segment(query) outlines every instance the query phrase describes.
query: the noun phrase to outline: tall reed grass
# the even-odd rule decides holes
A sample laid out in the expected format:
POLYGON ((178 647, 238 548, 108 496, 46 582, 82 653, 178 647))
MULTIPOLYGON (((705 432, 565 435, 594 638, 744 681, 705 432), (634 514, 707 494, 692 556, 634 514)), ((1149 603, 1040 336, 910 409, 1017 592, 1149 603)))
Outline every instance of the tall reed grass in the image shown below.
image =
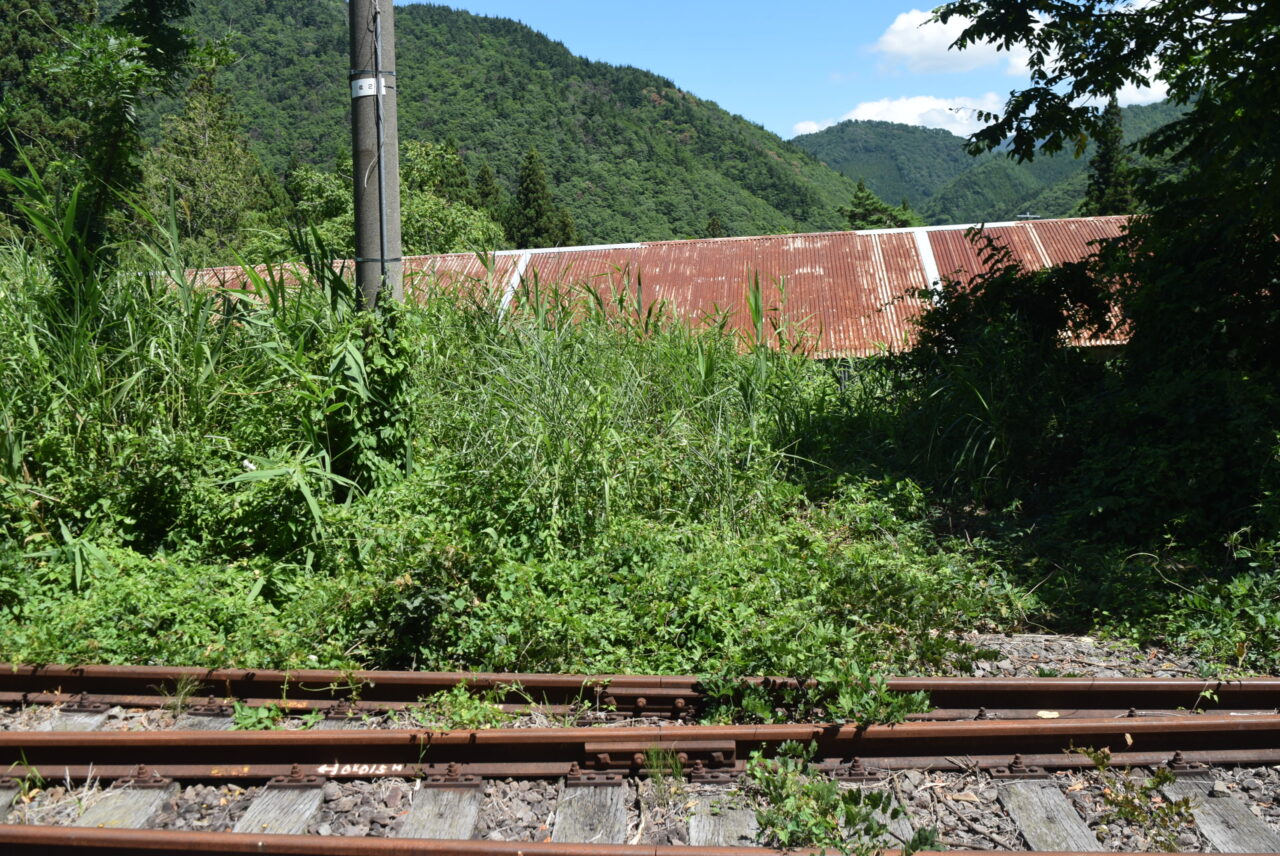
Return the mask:
MULTIPOLYGON (((819 466, 808 454, 838 444, 849 393, 830 369, 805 357, 792 330, 769 311, 760 283, 746 283, 755 333, 742 341, 712 322, 696 330, 632 299, 639 284, 623 281, 615 295, 532 281, 505 314, 476 288, 448 291, 426 282, 421 301, 371 314, 357 311, 351 287, 308 236, 296 236, 309 274, 296 281, 246 268, 244 291, 198 287, 156 221, 158 241, 120 249, 121 265, 66 265, 56 258, 76 235, 0 251, 0 561, 0 657, 253 665, 356 664, 506 668, 814 670, 836 658, 937 662, 938 651, 894 648, 906 633, 925 637, 946 591, 948 622, 987 608, 992 570, 977 557, 933 545, 919 503, 894 486, 827 478, 820 497, 809 493, 819 466), (881 521, 849 543, 863 516, 881 521)), ((74 221, 56 212, 71 199, 36 199, 50 230, 74 221)))

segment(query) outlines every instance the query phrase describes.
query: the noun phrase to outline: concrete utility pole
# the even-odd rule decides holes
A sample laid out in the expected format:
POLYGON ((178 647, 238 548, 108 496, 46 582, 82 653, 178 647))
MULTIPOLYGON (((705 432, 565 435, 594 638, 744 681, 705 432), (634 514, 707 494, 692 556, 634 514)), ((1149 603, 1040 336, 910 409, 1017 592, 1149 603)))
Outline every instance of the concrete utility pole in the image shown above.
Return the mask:
POLYGON ((350 0, 349 4, 355 235, 357 285, 363 295, 366 308, 373 308, 382 289, 389 289, 394 300, 403 301, 403 264, 401 256, 401 224, 393 0, 350 0))

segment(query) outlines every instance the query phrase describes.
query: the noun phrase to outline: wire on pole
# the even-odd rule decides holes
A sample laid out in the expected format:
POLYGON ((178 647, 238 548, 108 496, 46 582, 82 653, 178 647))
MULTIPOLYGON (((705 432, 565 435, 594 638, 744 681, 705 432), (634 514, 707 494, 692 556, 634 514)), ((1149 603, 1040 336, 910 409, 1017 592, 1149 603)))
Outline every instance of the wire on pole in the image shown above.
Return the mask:
POLYGON ((384 104, 384 80, 382 66, 381 0, 374 0, 371 6, 374 30, 375 118, 377 141, 377 164, 378 182, 380 267, 381 285, 385 288, 387 281, 387 249, 385 150, 384 104))

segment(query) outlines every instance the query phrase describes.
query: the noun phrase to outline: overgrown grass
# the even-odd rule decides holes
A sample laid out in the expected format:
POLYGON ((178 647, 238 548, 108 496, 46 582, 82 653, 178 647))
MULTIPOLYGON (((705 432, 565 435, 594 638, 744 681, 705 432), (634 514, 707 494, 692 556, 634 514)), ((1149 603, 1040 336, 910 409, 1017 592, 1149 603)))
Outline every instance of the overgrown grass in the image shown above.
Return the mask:
MULTIPOLYGON (((1111 370, 1025 337, 1022 327, 984 324, 913 356, 833 366, 809 359, 785 320, 769 316, 759 283, 746 284, 753 331, 745 340, 713 325, 694 331, 663 316, 565 287, 531 285, 505 315, 485 300, 423 284, 424 300, 371 315, 359 312, 350 285, 299 235, 313 277, 254 276, 251 295, 194 287, 171 252, 124 247, 133 274, 96 264, 54 264, 15 245, 0 252, 0 659, 293 667, 297 665, 831 676, 850 693, 822 702, 855 719, 879 704, 874 676, 888 670, 930 672, 958 653, 953 631, 1023 624, 1107 629, 1196 649, 1212 660, 1255 670, 1275 669, 1280 640, 1273 502, 1223 548, 1117 537, 1114 527, 1091 532, 1080 472, 1089 434, 1068 430, 1112 385, 1111 370)), ((1035 285, 1059 300, 1052 277, 1035 285)))
POLYGON ((513 669, 813 674, 848 663, 934 669, 949 653, 938 631, 1018 620, 1027 602, 996 566, 967 545, 936 543, 921 492, 909 483, 848 477, 809 491, 811 463, 795 455, 804 436, 826 424, 846 394, 831 371, 799 354, 740 341, 715 327, 701 332, 562 289, 533 289, 504 317, 489 305, 438 291, 376 319, 354 312, 348 287, 335 276, 289 288, 269 278, 256 281, 257 298, 200 289, 169 276, 105 273, 78 297, 27 253, 13 246, 0 259, 0 331, 11 345, 0 357, 0 495, 4 539, 0 657, 26 661, 79 660, 256 666, 349 665, 513 669))
POLYGON ((866 471, 868 464, 918 482, 939 510, 938 532, 980 541, 1001 557, 1019 585, 1037 595, 1036 621, 1056 629, 1110 632, 1196 652, 1206 675, 1227 670, 1274 671, 1280 668, 1280 538, 1276 483, 1280 473, 1280 405, 1274 349, 1209 349, 1186 364, 1145 339, 1109 356, 1065 344, 1071 339, 1106 332, 1114 297, 1110 290, 1131 258, 1108 255, 1048 270, 1024 270, 1002 246, 975 235, 991 271, 967 284, 950 283, 927 296, 934 303, 921 319, 919 343, 911 352, 855 368, 860 395, 843 414, 848 441, 825 458, 848 472, 866 471))

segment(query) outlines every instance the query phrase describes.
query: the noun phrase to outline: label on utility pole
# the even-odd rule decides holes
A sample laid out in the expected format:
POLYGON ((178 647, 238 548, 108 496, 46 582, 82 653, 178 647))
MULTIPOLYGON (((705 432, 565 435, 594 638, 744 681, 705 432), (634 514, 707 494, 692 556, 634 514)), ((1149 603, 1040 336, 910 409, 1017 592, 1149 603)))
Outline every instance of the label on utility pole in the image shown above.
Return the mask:
MULTIPOLYGON (((359 78, 351 81, 351 92, 352 98, 358 98, 378 94, 376 89, 377 79, 373 77, 359 78)), ((384 77, 381 81, 381 94, 386 96, 386 81, 384 77)))

